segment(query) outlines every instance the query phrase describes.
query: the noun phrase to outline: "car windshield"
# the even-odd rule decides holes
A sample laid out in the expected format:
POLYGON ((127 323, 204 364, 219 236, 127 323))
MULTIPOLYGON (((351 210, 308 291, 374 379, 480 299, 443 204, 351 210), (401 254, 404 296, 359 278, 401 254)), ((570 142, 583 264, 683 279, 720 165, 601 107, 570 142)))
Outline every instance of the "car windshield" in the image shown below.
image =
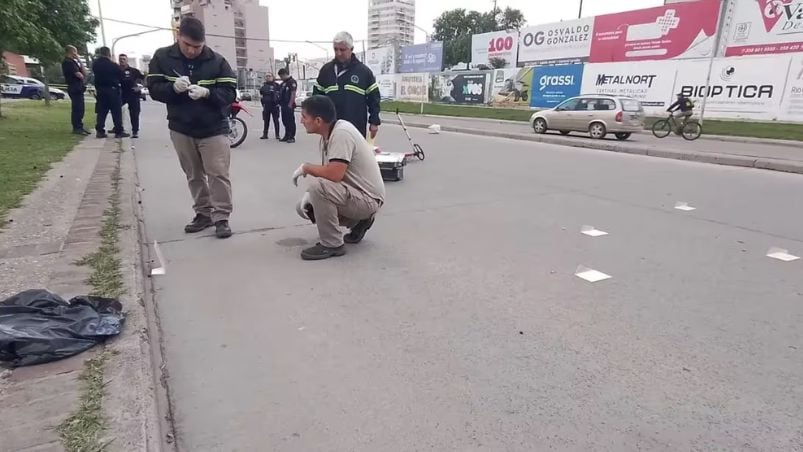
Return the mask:
POLYGON ((634 99, 621 99, 622 107, 624 111, 633 112, 641 111, 642 107, 640 102, 634 99))

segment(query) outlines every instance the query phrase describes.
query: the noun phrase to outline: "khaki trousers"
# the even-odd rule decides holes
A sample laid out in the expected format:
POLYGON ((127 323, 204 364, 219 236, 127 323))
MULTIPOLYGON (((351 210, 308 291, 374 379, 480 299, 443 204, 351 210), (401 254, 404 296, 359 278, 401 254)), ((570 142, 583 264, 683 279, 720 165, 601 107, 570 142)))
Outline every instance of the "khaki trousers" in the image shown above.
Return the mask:
POLYGON ((321 178, 311 178, 311 182, 307 191, 310 195, 310 201, 314 210, 315 221, 319 232, 320 243, 327 247, 334 248, 343 245, 343 232, 338 226, 352 228, 361 220, 368 219, 378 211, 381 205, 378 201, 359 190, 343 183, 337 183, 321 178))
POLYGON ((229 177, 230 159, 230 144, 227 136, 221 135, 201 139, 192 137, 170 130, 170 135, 179 159, 180 165, 187 178, 189 189, 194 202, 193 208, 196 213, 208 216, 215 222, 228 219, 232 211, 232 191, 229 177))

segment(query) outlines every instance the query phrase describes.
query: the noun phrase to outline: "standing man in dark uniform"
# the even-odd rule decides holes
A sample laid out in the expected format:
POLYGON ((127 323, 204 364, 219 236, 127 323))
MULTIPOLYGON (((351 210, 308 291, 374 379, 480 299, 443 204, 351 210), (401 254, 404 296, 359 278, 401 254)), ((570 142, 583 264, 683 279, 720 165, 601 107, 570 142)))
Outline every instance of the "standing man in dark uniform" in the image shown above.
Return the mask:
POLYGON ((313 95, 326 95, 334 102, 338 118, 352 123, 362 135, 366 137, 366 128, 370 130, 371 138, 374 138, 381 123, 379 115, 380 111, 380 96, 379 87, 371 70, 366 65, 359 61, 353 53, 353 38, 348 32, 339 32, 333 40, 335 58, 323 66, 320 71, 313 90, 313 95))
POLYGON ((74 134, 83 135, 88 135, 92 133, 86 130, 83 123, 83 119, 85 112, 85 105, 84 94, 86 90, 85 81, 88 72, 79 59, 76 47, 70 45, 65 48, 66 55, 62 65, 62 72, 68 88, 68 94, 71 100, 71 121, 74 134))
POLYGON ((111 60, 111 53, 109 48, 104 46, 99 49, 100 57, 93 62, 92 69, 95 79, 95 86, 97 94, 97 102, 96 109, 97 117, 96 126, 97 138, 106 138, 105 123, 109 112, 111 112, 114 128, 115 138, 123 138, 131 136, 124 132, 122 121, 122 102, 120 86, 122 75, 120 67, 111 60))
POLYGON ((267 73, 264 84, 260 89, 261 102, 263 109, 263 133, 260 139, 267 139, 270 126, 271 117, 273 118, 275 133, 275 137, 279 139, 280 130, 279 119, 280 112, 279 107, 280 86, 274 79, 273 74, 267 73))
POLYGON ((129 112, 132 130, 132 138, 138 138, 139 124, 139 117, 141 109, 140 102, 141 89, 140 83, 144 82, 144 76, 139 70, 128 65, 127 55, 121 54, 118 58, 120 67, 122 71, 121 89, 123 105, 127 104, 129 112))
POLYGON ((290 76, 287 68, 281 68, 278 73, 283 82, 280 87, 280 104, 282 120, 285 130, 285 135, 280 141, 288 143, 295 143, 296 127, 296 122, 294 113, 295 107, 295 100, 297 88, 297 82, 290 76))

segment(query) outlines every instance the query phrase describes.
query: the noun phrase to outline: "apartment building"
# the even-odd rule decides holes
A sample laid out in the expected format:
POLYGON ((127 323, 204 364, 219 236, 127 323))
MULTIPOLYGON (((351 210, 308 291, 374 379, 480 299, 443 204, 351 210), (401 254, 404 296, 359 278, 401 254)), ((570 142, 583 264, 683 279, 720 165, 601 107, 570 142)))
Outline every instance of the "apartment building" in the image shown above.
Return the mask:
POLYGON ((204 23, 206 30, 206 45, 224 56, 238 73, 250 70, 260 72, 270 71, 273 67, 274 53, 269 43, 269 15, 268 8, 260 5, 258 0, 172 0, 173 14, 173 21, 176 27, 182 17, 189 15, 196 17, 204 23))
POLYGON ((400 46, 413 44, 414 40, 415 8, 415 0, 369 0, 368 15, 368 48, 372 49, 391 45, 397 48, 400 46))

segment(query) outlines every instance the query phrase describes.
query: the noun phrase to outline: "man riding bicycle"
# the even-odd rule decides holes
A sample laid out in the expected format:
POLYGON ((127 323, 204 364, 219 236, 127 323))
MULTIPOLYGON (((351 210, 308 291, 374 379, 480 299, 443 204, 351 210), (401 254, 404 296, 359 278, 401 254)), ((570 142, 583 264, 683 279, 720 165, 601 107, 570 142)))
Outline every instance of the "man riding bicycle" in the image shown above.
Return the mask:
POLYGON ((670 105, 667 111, 670 112, 675 119, 682 118, 677 128, 676 132, 679 136, 689 120, 692 117, 693 113, 694 104, 692 100, 681 93, 677 93, 677 99, 674 103, 670 105))

